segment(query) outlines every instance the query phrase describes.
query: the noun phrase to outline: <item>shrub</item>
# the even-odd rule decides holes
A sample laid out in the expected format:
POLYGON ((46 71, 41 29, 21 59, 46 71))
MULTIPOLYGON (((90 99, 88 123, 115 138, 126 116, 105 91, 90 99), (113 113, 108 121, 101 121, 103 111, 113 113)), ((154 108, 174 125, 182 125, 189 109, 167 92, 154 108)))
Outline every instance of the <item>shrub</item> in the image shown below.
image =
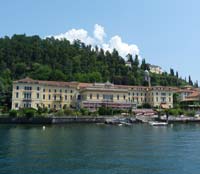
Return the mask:
POLYGON ((74 112, 70 109, 65 109, 64 111, 64 115, 69 116, 75 115, 74 114, 74 112))
POLYGON ((48 113, 48 108, 46 107, 40 107, 39 105, 37 112, 39 115, 43 114, 44 113, 48 113))
POLYGON ((98 116, 98 111, 94 111, 96 112, 89 112, 88 115, 93 116, 98 116))
POLYGON ((34 117, 34 116, 36 112, 36 110, 32 108, 27 108, 23 109, 24 116, 28 118, 30 118, 34 117))
POLYGON ((10 110, 9 115, 11 117, 17 117, 17 110, 10 110))
POLYGON ((195 115, 195 111, 187 111, 186 114, 188 116, 194 117, 195 115))
POLYGON ((170 109, 169 111, 169 115, 178 116, 179 114, 178 110, 176 109, 170 109))
POLYGON ((88 109, 82 108, 80 110, 81 115, 85 115, 83 116, 88 115, 89 115, 89 113, 88 109))
POLYGON ((142 106, 142 108, 146 108, 147 109, 151 108, 151 105, 148 103, 144 103, 142 106))
POLYGON ((64 116, 64 112, 61 108, 61 110, 59 110, 54 114, 57 116, 64 116))
POLYGON ((169 114, 170 115, 177 116, 186 114, 185 113, 185 111, 179 108, 175 109, 170 109, 168 110, 169 114))
POLYGON ((74 111, 72 115, 76 116, 80 116, 81 114, 81 112, 76 110, 77 111, 74 111))
POLYGON ((112 108, 104 107, 100 107, 98 111, 99 115, 113 115, 113 111, 112 108))

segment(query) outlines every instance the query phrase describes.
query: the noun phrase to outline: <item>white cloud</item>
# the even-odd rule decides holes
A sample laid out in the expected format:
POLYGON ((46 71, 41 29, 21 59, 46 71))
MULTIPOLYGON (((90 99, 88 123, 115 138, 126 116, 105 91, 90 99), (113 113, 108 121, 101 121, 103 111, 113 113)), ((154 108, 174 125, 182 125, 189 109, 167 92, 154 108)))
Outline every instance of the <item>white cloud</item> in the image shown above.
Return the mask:
POLYGON ((86 30, 82 29, 72 29, 70 30, 63 34, 64 33, 58 34, 60 35, 55 35, 54 38, 59 39, 64 39, 64 38, 68 40, 69 40, 72 44, 74 40, 79 40, 83 42, 88 45, 91 44, 91 45, 95 44, 94 41, 94 39, 92 37, 88 36, 88 32, 86 30))
POLYGON ((117 49, 119 53, 122 57, 125 57, 128 53, 134 55, 136 54, 139 55, 139 47, 138 49, 137 45, 132 44, 130 45, 126 43, 122 42, 122 40, 120 36, 116 35, 117 36, 112 37, 109 42, 109 47, 112 51, 115 47, 116 51, 117 49))
POLYGON ((113 49, 115 49, 120 53, 118 54, 124 58, 126 58, 126 55, 129 54, 135 55, 135 54, 139 55, 139 49, 137 45, 133 44, 129 44, 122 41, 121 37, 117 35, 112 37, 111 38, 108 42, 105 42, 104 39, 106 36, 106 34, 103 26, 96 24, 95 24, 93 33, 93 37, 89 36, 87 31, 83 29, 72 29, 66 32, 67 33, 62 33, 58 35, 53 36, 54 38, 59 39, 65 39, 69 40, 72 44, 74 40, 79 40, 83 42, 88 45, 90 45, 89 44, 93 46, 97 45, 98 47, 102 48, 106 51, 112 52, 113 49))
POLYGON ((103 43, 104 39, 104 38, 106 35, 105 30, 104 32, 104 27, 100 26, 102 25, 95 24, 94 29, 94 37, 99 41, 102 43, 103 43))

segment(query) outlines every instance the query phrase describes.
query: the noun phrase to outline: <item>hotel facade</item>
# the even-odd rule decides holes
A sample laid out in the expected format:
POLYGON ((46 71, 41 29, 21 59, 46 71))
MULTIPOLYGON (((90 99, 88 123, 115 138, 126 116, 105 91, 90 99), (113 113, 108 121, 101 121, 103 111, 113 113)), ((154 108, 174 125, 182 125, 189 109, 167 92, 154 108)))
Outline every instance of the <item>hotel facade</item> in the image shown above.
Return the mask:
POLYGON ((13 82, 12 101, 12 109, 27 108, 33 108, 37 109, 40 107, 45 107, 49 109, 53 109, 57 110, 65 108, 77 108, 75 109, 85 108, 94 111, 103 106, 123 110, 132 109, 147 103, 152 107, 163 108, 173 108, 173 94, 178 89, 171 87, 155 86, 151 87, 139 86, 115 85, 109 82, 103 83, 90 83, 68 82, 46 81, 38 80, 34 80, 30 78, 26 78, 19 80, 13 82))

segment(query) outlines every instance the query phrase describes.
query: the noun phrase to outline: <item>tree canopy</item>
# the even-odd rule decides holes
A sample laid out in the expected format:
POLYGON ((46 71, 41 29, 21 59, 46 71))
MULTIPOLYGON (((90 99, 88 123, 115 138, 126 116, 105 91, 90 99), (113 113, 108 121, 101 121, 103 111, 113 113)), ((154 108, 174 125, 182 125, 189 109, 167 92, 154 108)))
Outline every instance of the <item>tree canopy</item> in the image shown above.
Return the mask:
MULTIPOLYGON (((1 69, 0 78, 0 106, 8 104, 9 106, 11 101, 12 81, 18 79, 24 78, 28 76, 34 79, 43 80, 75 81, 86 82, 104 82, 108 80, 116 84, 127 85, 143 85, 144 81, 144 71, 149 68, 144 58, 140 64, 138 55, 127 55, 127 59, 131 62, 132 68, 126 66, 125 61, 118 53, 115 49, 111 52, 109 52, 97 47, 94 48, 90 45, 86 45, 78 40, 76 40, 72 45, 67 39, 60 40, 52 38, 48 38, 42 39, 38 36, 14 35, 11 37, 0 38, 0 71, 1 69)), ((164 73, 162 75, 154 74, 150 74, 151 77, 152 85, 163 85, 178 86, 187 84, 187 82, 176 75, 171 70, 170 74, 164 73)), ((191 83, 191 77, 190 80, 190 85, 191 83)))

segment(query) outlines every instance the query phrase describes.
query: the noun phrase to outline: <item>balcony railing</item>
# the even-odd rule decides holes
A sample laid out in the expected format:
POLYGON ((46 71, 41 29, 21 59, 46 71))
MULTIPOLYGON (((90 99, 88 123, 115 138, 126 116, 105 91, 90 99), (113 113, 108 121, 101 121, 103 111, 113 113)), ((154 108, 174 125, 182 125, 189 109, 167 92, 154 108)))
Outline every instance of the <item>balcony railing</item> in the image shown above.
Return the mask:
POLYGON ((31 102, 32 101, 31 97, 30 99, 25 99, 24 97, 23 102, 31 102))

